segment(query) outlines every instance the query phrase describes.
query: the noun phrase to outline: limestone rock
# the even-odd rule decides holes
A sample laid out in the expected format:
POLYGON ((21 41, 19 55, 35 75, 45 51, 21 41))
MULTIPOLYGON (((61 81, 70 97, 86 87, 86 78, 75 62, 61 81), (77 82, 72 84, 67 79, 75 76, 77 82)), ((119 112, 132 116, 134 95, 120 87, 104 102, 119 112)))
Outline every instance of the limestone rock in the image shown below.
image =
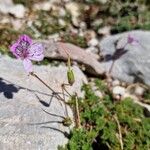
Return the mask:
MULTIPOLYGON (((69 128, 62 125, 62 121, 65 114, 64 104, 57 99, 55 95, 46 87, 42 84, 37 79, 27 75, 24 71, 23 66, 21 61, 14 59, 8 57, 0 56, 0 67, 1 65, 0 74, 0 149, 6 149, 25 150, 30 149, 34 150, 41 149, 57 150, 57 145, 63 145, 67 142, 66 133, 69 133, 69 128)), ((35 71, 37 75, 43 79, 48 85, 62 96, 61 89, 60 87, 62 83, 66 83, 67 81, 66 75, 67 67, 35 66, 34 67, 35 71)), ((87 82, 86 78, 83 74, 78 67, 73 67, 75 75, 75 84, 71 87, 66 87, 70 94, 76 92, 81 95, 80 89, 83 82, 87 82)), ((68 107, 69 117, 73 118, 72 110, 68 107)), ((65 93, 67 100, 68 98, 67 93, 65 93)))
POLYGON ((108 72, 113 62, 113 58, 115 58, 113 68, 111 72, 111 76, 122 81, 128 82, 130 83, 137 82, 141 82, 150 85, 150 75, 149 77, 150 71, 150 32, 146 31, 130 31, 132 32, 128 32, 104 38, 100 43, 100 46, 101 52, 105 60, 101 62, 102 68, 106 71, 104 72, 108 72), (127 37, 129 34, 136 37, 139 41, 139 45, 133 45, 127 44, 123 50, 122 47, 126 44, 127 40, 127 37), (116 49, 118 49, 118 52, 116 52, 116 49))
POLYGON ((44 54, 46 58, 55 59, 59 60, 57 59, 66 60, 67 62, 68 57, 65 51, 66 50, 70 56, 71 60, 75 61, 84 65, 87 72, 91 73, 89 74, 99 75, 104 73, 104 69, 102 68, 100 63, 98 62, 99 56, 96 54, 89 52, 87 52, 83 49, 79 47, 69 43, 55 42, 53 41, 55 40, 40 40, 41 43, 45 46, 45 50, 44 54))

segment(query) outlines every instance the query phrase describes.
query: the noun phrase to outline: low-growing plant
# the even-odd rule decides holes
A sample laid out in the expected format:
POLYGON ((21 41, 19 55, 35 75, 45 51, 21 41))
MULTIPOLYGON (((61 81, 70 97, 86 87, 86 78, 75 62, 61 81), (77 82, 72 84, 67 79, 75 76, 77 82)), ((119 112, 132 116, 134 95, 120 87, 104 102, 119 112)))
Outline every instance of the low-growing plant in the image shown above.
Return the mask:
MULTIPOLYGON (((92 87, 88 84, 83 86, 82 90, 85 92, 85 97, 79 100, 79 107, 82 127, 79 129, 74 128, 71 132, 69 139, 68 144, 63 147, 59 146, 58 149, 61 150, 120 150, 122 149, 127 150, 146 150, 150 149, 150 118, 146 118, 143 112, 143 108, 137 104, 136 104, 129 98, 127 98, 122 101, 114 101, 111 94, 107 93, 103 98, 99 98, 92 89, 92 87)), ((102 90, 106 90, 106 88, 98 78, 95 82, 98 89, 102 90)), ((72 101, 71 105, 75 104, 72 101)))

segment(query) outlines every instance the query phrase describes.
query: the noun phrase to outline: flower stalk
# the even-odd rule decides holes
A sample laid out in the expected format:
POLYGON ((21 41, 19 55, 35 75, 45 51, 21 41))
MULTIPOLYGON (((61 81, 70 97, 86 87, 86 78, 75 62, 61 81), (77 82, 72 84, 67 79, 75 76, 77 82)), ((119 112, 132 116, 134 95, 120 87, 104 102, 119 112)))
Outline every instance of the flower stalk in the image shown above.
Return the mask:
POLYGON ((33 72, 29 72, 31 73, 29 74, 37 79, 43 84, 52 92, 55 94, 56 94, 56 96, 58 99, 59 100, 65 103, 66 103, 62 97, 61 96, 56 93, 58 92, 56 92, 47 84, 37 75, 33 72))
POLYGON ((81 124, 80 115, 78 102, 77 92, 75 95, 75 118, 76 128, 81 128, 81 124))

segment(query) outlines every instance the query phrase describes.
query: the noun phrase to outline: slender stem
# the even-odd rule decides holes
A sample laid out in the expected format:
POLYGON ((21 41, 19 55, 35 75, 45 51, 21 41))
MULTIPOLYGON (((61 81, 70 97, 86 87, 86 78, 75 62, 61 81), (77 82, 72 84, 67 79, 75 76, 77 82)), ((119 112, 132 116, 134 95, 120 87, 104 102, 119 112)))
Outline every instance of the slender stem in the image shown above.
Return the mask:
POLYGON ((69 71, 70 69, 71 71, 71 60, 70 56, 68 52, 63 46, 61 43, 62 50, 63 49, 68 57, 68 62, 67 63, 69 71))
MULTIPOLYGON (((62 92, 64 101, 66 102, 65 99, 64 87, 63 83, 61 87, 62 88, 62 92)), ((66 116, 68 117, 69 116, 67 108, 67 105, 65 103, 65 108, 66 116)))
POLYGON ((70 84, 66 84, 68 83, 64 84, 66 83, 62 84, 62 86, 65 92, 71 97, 73 96, 66 90, 65 86, 70 86, 70 84))
POLYGON ((76 93, 75 98, 75 114, 76 116, 75 117, 76 127, 79 128, 81 127, 81 123, 80 118, 79 108, 77 95, 76 93))
POLYGON ((48 85, 39 77, 33 72, 32 72, 29 74, 36 78, 43 84, 51 91, 54 93, 58 99, 59 100, 64 102, 65 104, 65 102, 62 97, 57 94, 57 96, 56 93, 58 92, 56 92, 48 85))
MULTIPOLYGON (((108 72, 109 75, 111 73, 114 66, 115 61, 114 59, 108 72)), ((128 44, 129 43, 125 43, 125 45, 120 49, 125 49, 125 48, 128 44)))
POLYGON ((115 61, 114 59, 108 72, 109 75, 111 73, 115 62, 115 61))

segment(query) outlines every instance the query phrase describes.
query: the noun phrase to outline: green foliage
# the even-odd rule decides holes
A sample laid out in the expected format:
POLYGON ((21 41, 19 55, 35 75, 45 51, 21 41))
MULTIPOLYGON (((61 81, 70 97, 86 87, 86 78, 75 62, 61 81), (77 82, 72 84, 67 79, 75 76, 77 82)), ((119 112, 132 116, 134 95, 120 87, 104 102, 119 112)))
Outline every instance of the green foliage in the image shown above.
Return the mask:
POLYGON ((150 91, 146 91, 144 94, 144 99, 149 99, 150 101, 150 91))
MULTIPOLYGON (((84 85, 82 89, 85 93, 85 97, 79 101, 79 106, 82 128, 78 129, 74 128, 70 134, 70 138, 68 144, 64 147, 59 146, 59 150, 93 150, 91 149, 97 150, 101 149, 102 150, 120 150, 120 143, 118 137, 119 131, 117 122, 114 116, 117 116, 121 128, 121 132, 123 140, 123 144, 124 150, 146 150, 150 149, 150 118, 146 118, 143 113, 143 108, 136 104, 129 98, 127 98, 122 101, 118 102, 114 101, 111 95, 107 92, 104 98, 100 99, 95 93, 92 89, 93 88, 89 85, 84 85)), ((93 82, 95 82, 98 90, 103 90, 103 92, 109 91, 103 82, 97 79, 93 82)), ((71 99, 74 101, 74 98, 71 99)), ((72 105, 75 103, 71 103, 72 105)))
POLYGON ((108 90, 106 85, 104 81, 97 79, 95 79, 95 85, 96 85, 98 90, 103 91, 107 92, 106 91, 108 90))

